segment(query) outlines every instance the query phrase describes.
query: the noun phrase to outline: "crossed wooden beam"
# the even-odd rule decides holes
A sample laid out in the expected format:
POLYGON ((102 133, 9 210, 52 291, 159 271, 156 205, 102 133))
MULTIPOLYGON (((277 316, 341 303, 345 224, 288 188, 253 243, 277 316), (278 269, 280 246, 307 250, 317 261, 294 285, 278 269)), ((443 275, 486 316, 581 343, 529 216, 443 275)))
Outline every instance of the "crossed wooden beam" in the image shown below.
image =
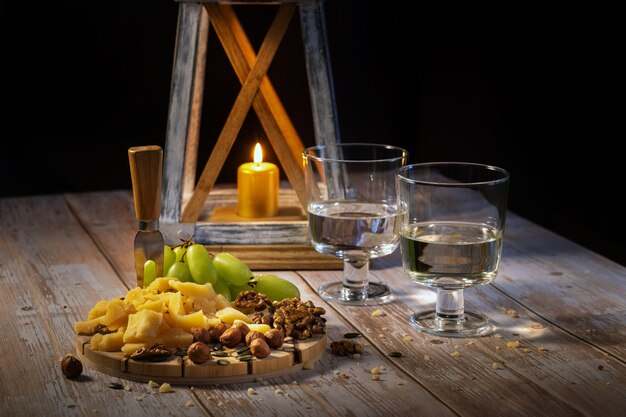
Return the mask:
MULTIPOLYGON (((279 6, 276 16, 266 35, 257 56, 231 5, 204 3, 204 7, 219 39, 242 86, 223 128, 190 198, 182 211, 181 222, 186 223, 196 222, 210 191, 213 187, 251 106, 256 113, 261 123, 289 181, 295 191, 302 206, 306 207, 305 198, 304 178, 301 161, 301 153, 304 147, 274 88, 266 74, 289 24, 296 7, 294 3, 286 3, 279 6)), ((204 35, 208 34, 208 26, 204 35)), ((195 169, 195 162, 191 165, 195 169)))

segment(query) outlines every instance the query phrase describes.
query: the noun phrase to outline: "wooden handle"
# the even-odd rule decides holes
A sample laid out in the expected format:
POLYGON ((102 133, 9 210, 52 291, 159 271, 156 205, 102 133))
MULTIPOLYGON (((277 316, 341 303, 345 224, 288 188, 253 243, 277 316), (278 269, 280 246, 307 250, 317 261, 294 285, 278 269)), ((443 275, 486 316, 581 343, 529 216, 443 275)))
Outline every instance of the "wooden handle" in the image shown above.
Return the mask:
POLYGON ((160 146, 154 145, 140 146, 129 148, 128 152, 132 184, 136 216, 137 220, 148 221, 154 221, 159 219, 160 215, 161 186, 162 182, 162 166, 163 152, 160 146))

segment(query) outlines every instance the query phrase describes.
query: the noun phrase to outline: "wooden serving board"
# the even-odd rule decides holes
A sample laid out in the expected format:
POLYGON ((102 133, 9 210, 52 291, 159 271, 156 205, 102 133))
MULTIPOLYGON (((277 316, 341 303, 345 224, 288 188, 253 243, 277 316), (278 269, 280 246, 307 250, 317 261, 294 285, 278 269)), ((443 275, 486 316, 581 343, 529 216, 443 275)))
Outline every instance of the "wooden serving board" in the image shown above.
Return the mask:
POLYGON ((254 358, 249 361, 239 361, 235 356, 216 357, 201 365, 194 364, 188 358, 174 355, 168 360, 161 362, 155 362, 130 359, 120 351, 114 352, 104 352, 91 349, 90 336, 77 336, 76 343, 76 350, 80 360, 86 365, 101 372, 117 377, 136 381, 145 382, 152 380, 179 385, 207 385, 214 384, 251 382, 259 378, 267 379, 292 373, 302 370, 305 363, 319 359, 326 349, 326 335, 317 335, 312 338, 300 341, 294 341, 294 352, 278 349, 273 349, 268 357, 261 359, 254 358), (216 362, 221 359, 229 360, 229 365, 221 365, 216 362))

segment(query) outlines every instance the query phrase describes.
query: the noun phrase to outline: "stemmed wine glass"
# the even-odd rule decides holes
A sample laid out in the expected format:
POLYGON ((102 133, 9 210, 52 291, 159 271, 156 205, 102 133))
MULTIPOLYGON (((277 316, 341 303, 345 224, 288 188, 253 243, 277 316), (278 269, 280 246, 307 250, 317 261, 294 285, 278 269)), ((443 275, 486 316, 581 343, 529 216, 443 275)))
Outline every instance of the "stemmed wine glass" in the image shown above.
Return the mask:
POLYGON ((353 143, 343 143, 332 145, 321 145, 308 148, 303 152, 307 201, 309 233, 312 244, 318 252, 344 259, 343 281, 319 286, 318 292, 325 300, 357 305, 379 304, 391 300, 391 291, 387 285, 369 281, 369 259, 389 255, 398 247, 399 241, 397 216, 398 212, 397 196, 395 188, 395 172, 407 162, 408 152, 401 148, 379 144, 353 143))
POLYGON ((506 217, 509 183, 509 172, 497 167, 471 163, 438 162, 408 165, 398 169, 396 180, 398 195, 401 203, 400 230, 402 261, 405 276, 418 284, 437 289, 436 309, 410 315, 410 322, 419 330, 439 336, 458 337, 484 336, 493 332, 496 328, 484 315, 464 310, 463 289, 493 282, 496 277, 502 253, 502 241, 506 217))

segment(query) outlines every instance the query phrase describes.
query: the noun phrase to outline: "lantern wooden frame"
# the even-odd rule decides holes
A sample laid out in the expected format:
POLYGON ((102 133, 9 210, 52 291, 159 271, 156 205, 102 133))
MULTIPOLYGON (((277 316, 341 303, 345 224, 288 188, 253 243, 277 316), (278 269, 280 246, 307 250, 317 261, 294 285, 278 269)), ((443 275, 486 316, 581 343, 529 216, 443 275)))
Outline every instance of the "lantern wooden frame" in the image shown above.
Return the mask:
POLYGON ((207 0, 201 1, 179 0, 179 19, 165 148, 161 228, 169 242, 193 235, 196 242, 203 243, 211 252, 228 251, 246 262, 252 269, 341 269, 343 264, 340 260, 315 252, 308 242, 305 192, 301 156, 304 146, 267 75, 270 64, 295 11, 299 9, 312 106, 316 140, 317 144, 338 143, 338 129, 325 33, 324 11, 322 0, 280 1, 231 1, 207 0), (236 190, 214 185, 251 106, 255 112, 290 183, 280 187, 278 216, 264 219, 244 219, 235 215, 236 190), (203 96, 209 24, 213 27, 242 86, 208 160, 196 184, 198 142, 203 96), (232 4, 279 4, 276 16, 257 54, 254 50, 233 8, 232 4))

